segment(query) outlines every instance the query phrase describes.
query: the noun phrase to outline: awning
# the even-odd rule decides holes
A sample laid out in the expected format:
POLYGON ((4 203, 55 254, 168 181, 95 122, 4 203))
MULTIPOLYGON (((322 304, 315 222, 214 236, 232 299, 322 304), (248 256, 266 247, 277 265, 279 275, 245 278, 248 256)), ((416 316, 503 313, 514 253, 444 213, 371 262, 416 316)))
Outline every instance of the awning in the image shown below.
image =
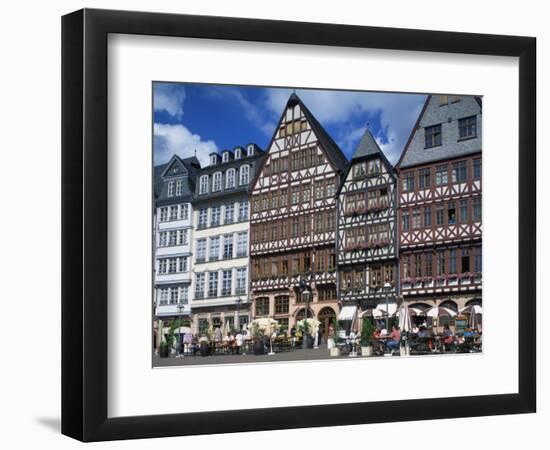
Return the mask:
POLYGON ((382 311, 386 313, 390 316, 393 316, 397 311, 397 304, 395 303, 387 303, 389 304, 383 303, 381 303, 377 305, 376 309, 382 310, 382 311))
POLYGON ((340 312, 338 318, 338 320, 346 321, 350 321, 354 320, 357 311, 357 307, 355 306, 344 306, 340 312))

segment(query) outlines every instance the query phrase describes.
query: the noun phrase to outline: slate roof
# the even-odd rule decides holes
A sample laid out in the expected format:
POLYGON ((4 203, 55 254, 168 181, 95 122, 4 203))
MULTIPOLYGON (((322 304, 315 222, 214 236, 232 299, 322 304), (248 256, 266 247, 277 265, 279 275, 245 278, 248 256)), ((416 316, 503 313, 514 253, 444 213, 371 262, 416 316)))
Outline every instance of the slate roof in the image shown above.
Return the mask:
POLYGON ((168 163, 162 164, 154 167, 154 195, 156 206, 171 204, 182 202, 190 202, 193 196, 197 174, 200 169, 200 163, 195 156, 183 159, 176 155, 175 154, 168 163), (175 161, 181 163, 187 171, 186 183, 183 184, 183 190, 182 195, 170 197, 167 196, 167 184, 165 181, 172 176, 163 176, 165 172, 175 161))
POLYGON ((408 140, 397 164, 397 168, 406 168, 452 158, 456 158, 480 152, 482 148, 481 136, 482 126, 481 116, 482 112, 481 97, 465 96, 460 96, 460 101, 443 106, 438 105, 438 95, 429 95, 408 140), (457 120, 467 117, 477 115, 477 137, 470 139, 462 140, 458 139, 458 133, 457 120), (425 149, 423 128, 441 124, 443 133, 443 140, 442 145, 425 149))

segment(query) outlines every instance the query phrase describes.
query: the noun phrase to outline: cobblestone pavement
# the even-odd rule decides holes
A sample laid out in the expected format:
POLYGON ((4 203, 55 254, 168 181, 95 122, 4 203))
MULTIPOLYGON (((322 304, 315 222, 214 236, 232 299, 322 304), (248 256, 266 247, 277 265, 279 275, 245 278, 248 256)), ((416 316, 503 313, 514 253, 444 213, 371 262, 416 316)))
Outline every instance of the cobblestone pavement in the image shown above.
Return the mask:
POLYGON ((153 358, 153 367, 183 366, 221 364, 251 363, 268 362, 300 361, 315 360, 321 360, 348 359, 353 358, 347 355, 336 357, 330 357, 326 344, 322 344, 318 349, 307 349, 297 348, 291 351, 277 353, 274 355, 255 355, 251 354, 241 355, 220 355, 201 357, 197 352, 197 356, 187 356, 179 357, 161 358, 156 355, 153 358))

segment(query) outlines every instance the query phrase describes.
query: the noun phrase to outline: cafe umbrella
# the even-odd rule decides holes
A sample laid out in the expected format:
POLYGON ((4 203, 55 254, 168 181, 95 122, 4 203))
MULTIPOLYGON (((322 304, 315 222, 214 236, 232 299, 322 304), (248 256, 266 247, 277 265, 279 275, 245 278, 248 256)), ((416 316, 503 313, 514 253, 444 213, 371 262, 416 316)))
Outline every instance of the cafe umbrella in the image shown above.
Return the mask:
POLYGON ((476 323, 476 315, 479 314, 483 314, 483 310, 481 305, 470 305, 463 308, 460 310, 461 314, 469 314, 470 316, 470 324, 472 328, 474 328, 476 323))
POLYGON ((401 307, 398 313, 399 321, 399 327, 402 332, 410 332, 412 329, 411 308, 405 307, 401 307))

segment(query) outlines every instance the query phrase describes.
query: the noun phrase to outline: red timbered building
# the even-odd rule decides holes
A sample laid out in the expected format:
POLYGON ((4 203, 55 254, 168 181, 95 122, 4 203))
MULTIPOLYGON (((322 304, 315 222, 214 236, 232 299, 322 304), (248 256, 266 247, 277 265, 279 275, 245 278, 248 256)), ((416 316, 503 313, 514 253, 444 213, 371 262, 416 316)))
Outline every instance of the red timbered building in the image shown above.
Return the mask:
POLYGON ((308 316, 320 319, 326 332, 329 325, 340 311, 336 293, 336 262, 335 257, 336 211, 335 194, 348 161, 339 148, 298 97, 292 93, 287 103, 267 151, 267 155, 251 184, 250 190, 251 210, 251 241, 250 245, 252 314, 255 318, 266 316, 274 317, 284 328, 289 329, 305 316, 305 306, 299 283, 304 281, 312 292, 308 316))
POLYGON ((397 201, 396 196, 396 172, 381 150, 368 129, 359 143, 350 163, 347 173, 338 192, 338 230, 337 243, 338 265, 338 295, 343 304, 364 309, 376 307, 379 303, 389 301, 394 304, 397 293, 397 243, 396 212, 397 201))
POLYGON ((412 306, 445 306, 456 311, 471 304, 481 304, 482 278, 482 105, 480 97, 431 95, 427 99, 397 166, 399 177, 398 197, 400 270, 401 282, 401 293, 406 303, 412 306))

